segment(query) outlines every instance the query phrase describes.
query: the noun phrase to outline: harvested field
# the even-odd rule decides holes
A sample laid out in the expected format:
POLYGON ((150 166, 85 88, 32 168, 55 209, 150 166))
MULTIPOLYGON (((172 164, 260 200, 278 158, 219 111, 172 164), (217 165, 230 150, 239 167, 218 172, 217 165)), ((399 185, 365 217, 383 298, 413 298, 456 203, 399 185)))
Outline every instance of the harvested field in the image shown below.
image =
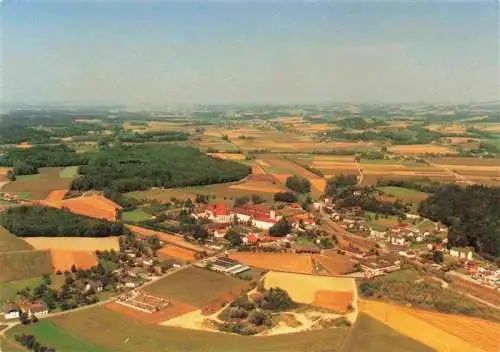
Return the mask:
POLYGON ((243 154, 237 153, 239 154, 233 153, 207 153, 208 155, 222 159, 226 160, 230 160, 237 161, 245 160, 245 155, 243 154))
POLYGON ((184 240, 182 237, 161 232, 147 229, 138 226, 130 225, 125 226, 132 232, 137 235, 145 237, 156 236, 162 241, 166 243, 170 244, 193 251, 197 251, 201 252, 205 250, 204 248, 191 243, 184 240))
POLYGON ((460 275, 454 275, 449 272, 448 276, 451 280, 451 285, 462 292, 467 293, 497 305, 500 305, 500 291, 496 290, 493 288, 486 287, 482 285, 460 275))
POLYGON ((344 314, 348 312, 348 307, 353 304, 354 294, 353 292, 342 292, 326 290, 317 290, 314 299, 311 305, 331 310, 339 313, 344 314))
MULTIPOLYGON (((456 351, 479 352, 487 351, 480 347, 476 344, 472 344, 467 341, 448 332, 422 319, 417 316, 418 311, 407 308, 382 302, 374 301, 360 300, 360 311, 366 313, 373 318, 387 325, 396 331, 429 346, 437 351, 456 351)), ((470 323, 469 327, 474 325, 470 323)), ((441 314, 446 317, 447 315, 441 314)))
POLYGON ((68 189, 73 179, 69 177, 60 177, 60 173, 64 169, 60 167, 50 167, 48 168, 39 168, 39 174, 35 175, 22 176, 18 177, 16 181, 9 183, 2 188, 2 191, 20 195, 24 198, 31 200, 44 200, 52 191, 57 190, 68 189))
POLYGON ((26 250, 22 251, 4 252, 0 253, 0 282, 12 281, 39 276, 43 274, 50 274, 52 271, 52 265, 50 251, 42 250, 26 250))
POLYGON ((168 246, 161 248, 158 252, 158 256, 162 257, 166 256, 167 257, 178 259, 185 261, 190 261, 195 260, 195 251, 190 250, 173 245, 166 245, 168 246))
POLYGON ((253 180, 248 180, 248 181, 230 186, 229 187, 230 189, 243 190, 250 191, 258 193, 262 192, 265 193, 275 193, 283 191, 285 188, 277 184, 273 184, 272 182, 259 181, 253 180))
POLYGON ((66 199, 61 203, 60 207, 68 210, 76 214, 109 221, 116 221, 119 210, 123 209, 121 206, 102 196, 98 195, 94 195, 92 196, 85 196, 76 198, 66 199))
POLYGON ((28 244, 20 238, 12 234, 7 230, 0 225, 0 252, 19 251, 30 250, 34 248, 28 244))
POLYGON ((414 145, 394 145, 389 148, 390 152, 401 154, 431 154, 429 153, 436 154, 457 154, 457 152, 452 149, 448 147, 435 144, 416 144, 414 145))
POLYGON ((190 267, 166 277, 148 286, 147 291, 170 299, 182 301, 192 305, 198 308, 201 308, 230 291, 240 291, 247 288, 250 282, 208 270, 194 267, 190 267))
POLYGON ((53 207, 60 208, 63 202, 65 196, 68 191, 69 190, 65 189, 63 190, 57 190, 50 192, 48 196, 43 200, 39 202, 41 205, 53 207))
POLYGON ((314 305, 316 303, 323 308, 330 308, 345 303, 347 304, 340 311, 346 311, 349 303, 355 305, 353 301, 354 294, 356 290, 354 279, 343 277, 331 277, 275 272, 271 272, 267 273, 264 279, 264 285, 266 289, 273 287, 279 287, 287 291, 291 298, 298 303, 310 304, 314 305), (351 300, 347 301, 350 296, 351 300))
POLYGON ((310 274, 313 272, 312 257, 306 254, 291 254, 269 253, 235 252, 230 254, 231 258, 240 262, 246 265, 270 270, 310 274))
POLYGON ((489 352, 498 352, 500 349, 500 324, 476 318, 464 316, 447 314, 413 309, 407 309, 408 312, 416 317, 433 325, 434 326, 471 344, 479 347, 489 352))
POLYGON ((73 265, 80 269, 88 269, 98 264, 97 258, 94 252, 90 251, 80 251, 58 250, 51 250, 52 263, 53 271, 57 271, 59 270, 63 272, 67 270, 71 270, 73 265))
POLYGON ((327 255, 313 255, 313 260, 326 270, 330 275, 342 275, 348 273, 355 271, 354 270, 355 263, 351 262, 349 257, 344 255, 340 255, 335 253, 332 253, 327 255))
POLYGON ((145 323, 154 324, 158 324, 162 322, 187 313, 196 310, 196 307, 190 305, 183 302, 177 301, 169 300, 170 304, 165 308, 153 313, 148 313, 114 302, 106 304, 104 307, 111 310, 122 314, 126 316, 145 323))
POLYGON ((24 237, 23 240, 36 249, 47 249, 67 251, 86 251, 109 250, 119 251, 119 242, 118 237, 91 238, 77 237, 24 237))
POLYGON ((339 352, 435 352, 435 350, 422 343, 401 334, 375 319, 364 313, 359 313, 356 323, 343 342, 339 352))

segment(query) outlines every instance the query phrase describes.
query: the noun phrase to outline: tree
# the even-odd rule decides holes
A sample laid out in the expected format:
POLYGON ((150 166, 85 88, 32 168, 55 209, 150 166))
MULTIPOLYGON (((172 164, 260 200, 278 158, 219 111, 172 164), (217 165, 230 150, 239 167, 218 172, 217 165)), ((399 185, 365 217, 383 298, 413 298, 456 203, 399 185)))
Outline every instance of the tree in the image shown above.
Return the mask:
POLYGON ((159 240, 158 236, 154 235, 147 238, 147 243, 151 248, 154 252, 161 248, 160 240, 159 240))
POLYGON ((311 189, 311 185, 310 181, 304 178, 297 175, 293 175, 293 176, 288 177, 286 181, 286 186, 290 189, 298 193, 305 194, 305 193, 309 193, 311 189))
POLYGON ((283 310, 287 310, 294 307, 295 303, 290 297, 286 291, 278 287, 274 288, 271 288, 265 292, 264 296, 260 302, 260 308, 278 311, 283 310))
POLYGON ((277 201, 289 203, 293 203, 297 201, 297 197, 291 192, 285 191, 287 192, 281 192, 275 193, 273 197, 275 201, 277 201))
POLYGON ((260 195, 256 194, 252 194, 251 197, 251 199, 252 203, 257 204, 263 203, 264 201, 264 200, 260 195))
POLYGON ((249 202, 250 200, 251 199, 247 196, 243 196, 235 199, 234 203, 234 207, 237 207, 242 206, 249 202))
POLYGON ((52 280, 50 276, 51 275, 45 274, 43 274, 42 277, 43 280, 46 285, 49 286, 52 284, 52 280))
POLYGON ((9 170, 7 173, 7 179, 12 182, 16 181, 16 175, 13 171, 9 170))
POLYGON ((239 232, 232 228, 231 228, 227 231, 226 236, 226 238, 233 247, 238 246, 242 243, 242 238, 239 232))
POLYGON ((338 176, 333 178, 329 179, 325 188, 325 195, 329 197, 336 196, 342 193, 345 189, 349 189, 357 184, 357 177, 354 175, 346 175, 342 174, 338 176))
POLYGON ((437 264, 439 264, 443 263, 444 259, 444 257, 443 252, 439 251, 434 251, 432 257, 433 262, 437 264))
POLYGON ((291 225, 284 217, 277 222, 270 228, 269 229, 269 234, 272 236, 282 237, 285 236, 291 232, 292 227, 291 225))

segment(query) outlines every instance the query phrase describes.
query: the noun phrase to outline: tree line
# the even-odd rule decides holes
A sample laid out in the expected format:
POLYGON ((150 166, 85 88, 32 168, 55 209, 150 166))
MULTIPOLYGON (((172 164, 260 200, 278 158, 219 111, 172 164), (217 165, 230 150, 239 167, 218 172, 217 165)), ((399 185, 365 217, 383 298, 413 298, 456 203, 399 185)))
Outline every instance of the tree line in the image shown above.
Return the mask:
POLYGON ((74 214, 69 211, 40 206, 21 206, 9 208, 0 214, 0 225, 4 227, 9 231, 14 234, 21 237, 33 237, 37 236, 58 237, 72 236, 83 237, 97 237, 116 236, 124 234, 128 232, 122 224, 108 222, 104 220, 100 220, 74 214))
POLYGON ((500 188, 475 185, 463 188, 455 185, 448 185, 443 187, 420 204, 419 214, 434 221, 439 221, 448 226, 448 246, 473 246, 477 252, 492 259, 500 257, 500 188))
POLYGON ((136 145, 107 148, 102 150, 91 158, 88 164, 80 167, 79 172, 81 176, 74 180, 71 185, 71 189, 79 191, 94 189, 110 189, 120 192, 128 192, 138 190, 143 190, 153 187, 177 187, 196 186, 240 180, 249 174, 251 170, 248 166, 235 162, 211 157, 204 154, 195 148, 170 145, 166 146, 136 145))

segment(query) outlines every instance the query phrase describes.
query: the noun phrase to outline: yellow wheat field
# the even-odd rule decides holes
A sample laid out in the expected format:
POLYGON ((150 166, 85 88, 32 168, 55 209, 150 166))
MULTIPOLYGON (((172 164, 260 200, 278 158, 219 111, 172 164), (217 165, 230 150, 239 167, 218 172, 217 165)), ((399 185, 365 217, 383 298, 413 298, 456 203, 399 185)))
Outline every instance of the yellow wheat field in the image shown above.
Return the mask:
POLYGON ((119 244, 118 237, 93 238, 71 237, 25 237, 24 240, 36 249, 47 249, 67 251, 81 251, 114 250, 119 251, 119 244))
POLYGON ((478 323, 472 319, 469 323, 470 332, 470 337, 464 336, 468 334, 467 329, 461 331, 456 321, 453 320, 455 316, 437 313, 435 319, 430 319, 424 312, 376 301, 361 300, 359 303, 360 311, 366 313, 377 320, 389 326, 393 329, 402 334, 410 337, 440 352, 498 352, 498 349, 485 349, 484 344, 480 340, 489 338, 485 336, 477 336, 473 339, 474 324, 478 323), (443 321, 449 319, 445 324, 450 325, 445 329, 442 323, 437 323, 438 317, 443 321), (449 332, 453 330, 453 334, 449 332))
POLYGON ((347 292, 354 292, 356 289, 354 279, 350 278, 336 277, 319 276, 299 274, 279 272, 274 272, 272 271, 265 275, 264 284, 266 289, 273 287, 279 287, 287 291, 291 298, 295 301, 301 303, 310 304, 314 302, 318 291, 347 292))

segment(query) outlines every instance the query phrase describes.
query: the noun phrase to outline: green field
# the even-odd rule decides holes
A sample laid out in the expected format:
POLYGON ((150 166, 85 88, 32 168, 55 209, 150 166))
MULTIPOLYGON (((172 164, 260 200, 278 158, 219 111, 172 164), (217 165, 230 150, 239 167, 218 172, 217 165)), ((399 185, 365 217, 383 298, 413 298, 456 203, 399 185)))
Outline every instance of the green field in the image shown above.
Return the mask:
POLYGON ((3 252, 15 251, 30 250, 34 248, 26 242, 20 238, 12 234, 7 230, 0 225, 0 253, 3 252))
POLYGON ((415 340, 400 334, 389 327, 383 324, 363 313, 359 313, 357 322, 351 331, 349 331, 342 347, 338 352, 431 352, 435 350, 415 340))
POLYGON ((150 219, 151 218, 151 214, 149 214, 139 209, 136 209, 131 211, 125 212, 122 215, 122 219, 123 221, 132 222, 138 222, 150 219))
POLYGON ((41 250, 26 250, 28 251, 12 252, 4 252, 0 253, 0 282, 5 282, 25 279, 40 276, 43 274, 48 274, 52 272, 52 266, 51 257, 49 251, 41 250))
POLYGON ((68 167, 65 167, 60 173, 60 177, 63 178, 73 178, 77 176, 78 174, 78 170, 79 166, 72 166, 68 167))
POLYGON ((427 193, 411 189, 401 187, 387 186, 376 188, 386 194, 394 196, 404 201, 420 201, 424 200, 428 197, 427 193))
POLYGON ((38 200, 45 199, 50 192, 55 190, 68 189, 72 181, 72 178, 66 177, 60 177, 61 173, 64 168, 58 167, 39 168, 39 174, 34 175, 20 176, 16 180, 5 185, 2 190, 3 191, 16 194, 22 199, 29 200, 38 200))
POLYGON ((191 267, 169 276, 156 282, 148 287, 147 291, 170 298, 188 303, 201 308, 212 300, 216 298, 220 295, 231 290, 237 290, 245 288, 250 282, 228 276, 205 269, 191 267))
POLYGON ((59 352, 105 352, 110 350, 98 347, 90 342, 74 334, 59 328, 58 326, 47 320, 43 320, 36 324, 24 326, 19 326, 14 329, 7 332, 8 337, 13 341, 15 334, 22 334, 22 333, 34 335, 39 342, 43 345, 54 348, 59 352))
POLYGON ((387 279, 402 282, 414 282, 419 279, 421 278, 421 277, 417 271, 410 269, 406 270, 401 270, 394 272, 391 273, 387 275, 387 279))
MULTIPOLYGON (((44 282, 41 276, 37 277, 14 281, 6 282, 0 282, 0 306, 1 308, 6 301, 15 299, 18 290, 26 288, 32 290, 44 282)), ((49 286, 55 289, 59 289, 64 283, 64 277, 61 275, 51 274, 52 284, 49 286)))

